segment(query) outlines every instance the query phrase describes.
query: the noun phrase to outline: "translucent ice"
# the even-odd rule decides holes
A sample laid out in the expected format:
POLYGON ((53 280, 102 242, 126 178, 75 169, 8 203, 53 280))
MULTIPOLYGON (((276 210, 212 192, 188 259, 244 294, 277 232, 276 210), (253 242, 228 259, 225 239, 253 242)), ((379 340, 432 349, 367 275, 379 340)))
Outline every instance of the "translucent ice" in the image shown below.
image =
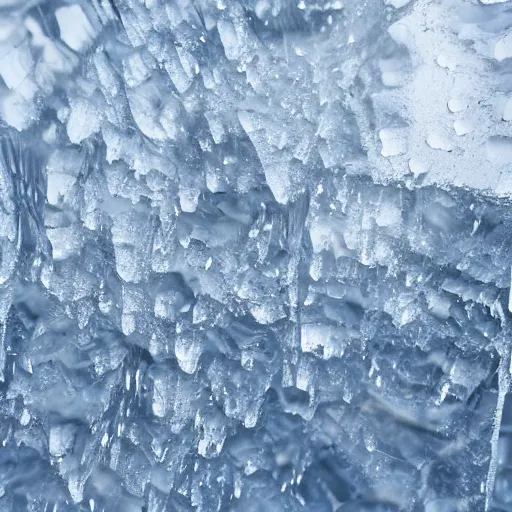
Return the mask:
POLYGON ((512 13, 508 0, 369 0, 365 2, 322 0, 94 0, 90 2, 0 2, 0 512, 287 512, 494 512, 510 510, 512 499, 512 434, 510 325, 511 313, 512 173, 512 13))

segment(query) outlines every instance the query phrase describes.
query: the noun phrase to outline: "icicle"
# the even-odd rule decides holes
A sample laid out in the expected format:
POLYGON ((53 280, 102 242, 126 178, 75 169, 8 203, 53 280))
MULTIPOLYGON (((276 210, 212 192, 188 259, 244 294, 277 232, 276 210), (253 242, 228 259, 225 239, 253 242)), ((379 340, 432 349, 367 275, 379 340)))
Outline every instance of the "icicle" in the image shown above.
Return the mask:
MULTIPOLYGON (((512 312, 512 284, 511 287, 509 291, 509 293, 508 308, 509 312, 512 312)), ((512 282, 512 266, 511 268, 511 284, 512 282)))
POLYGON ((510 388, 510 346, 503 345, 497 348, 500 355, 500 361, 498 371, 498 395, 494 420, 493 430, 491 438, 491 456, 486 483, 485 511, 490 509, 496 474, 497 470, 498 452, 498 445, 504 405, 506 395, 510 388))

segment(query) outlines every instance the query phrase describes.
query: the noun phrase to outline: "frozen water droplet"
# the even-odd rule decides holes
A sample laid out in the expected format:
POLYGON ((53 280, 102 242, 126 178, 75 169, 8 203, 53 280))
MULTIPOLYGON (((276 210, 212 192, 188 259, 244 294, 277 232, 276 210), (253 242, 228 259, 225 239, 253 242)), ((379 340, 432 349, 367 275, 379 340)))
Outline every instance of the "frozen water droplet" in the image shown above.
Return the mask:
POLYGON ((451 141, 441 132, 436 131, 430 133, 427 138, 427 143, 432 149, 445 151, 449 152, 453 150, 453 145, 451 141))
POLYGON ((411 172, 416 176, 418 176, 426 172, 427 172, 427 166, 422 162, 416 158, 412 157, 409 161, 408 165, 411 172))
POLYGON ((453 113, 457 113, 462 111, 466 109, 468 104, 464 101, 460 99, 456 98, 451 98, 448 102, 448 106, 449 110, 453 113))
POLYGON ((466 120, 458 120, 454 122, 454 129, 456 133, 458 136, 462 136, 472 132, 473 130, 471 122, 466 120))

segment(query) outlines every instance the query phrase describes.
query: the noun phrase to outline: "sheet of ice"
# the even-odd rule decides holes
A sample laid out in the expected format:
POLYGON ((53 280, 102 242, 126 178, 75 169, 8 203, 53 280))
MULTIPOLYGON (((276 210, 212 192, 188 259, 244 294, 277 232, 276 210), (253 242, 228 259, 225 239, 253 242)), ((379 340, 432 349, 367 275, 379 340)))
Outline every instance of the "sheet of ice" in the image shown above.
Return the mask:
POLYGON ((506 512, 512 504, 510 374, 512 140, 511 3, 498 0, 369 0, 365 2, 321 0, 173 0, 96 0, 89 2, 0 2, 0 512, 294 512, 506 512))

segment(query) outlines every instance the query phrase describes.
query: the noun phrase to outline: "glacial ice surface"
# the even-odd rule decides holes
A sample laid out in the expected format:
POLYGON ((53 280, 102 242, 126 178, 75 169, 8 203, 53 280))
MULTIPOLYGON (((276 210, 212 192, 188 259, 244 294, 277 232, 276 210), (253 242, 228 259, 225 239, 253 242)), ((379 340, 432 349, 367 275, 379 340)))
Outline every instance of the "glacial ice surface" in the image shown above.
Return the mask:
POLYGON ((507 0, 22 0, 0 1, 0 512, 475 512, 512 510, 511 298, 512 236, 512 6, 507 0))

